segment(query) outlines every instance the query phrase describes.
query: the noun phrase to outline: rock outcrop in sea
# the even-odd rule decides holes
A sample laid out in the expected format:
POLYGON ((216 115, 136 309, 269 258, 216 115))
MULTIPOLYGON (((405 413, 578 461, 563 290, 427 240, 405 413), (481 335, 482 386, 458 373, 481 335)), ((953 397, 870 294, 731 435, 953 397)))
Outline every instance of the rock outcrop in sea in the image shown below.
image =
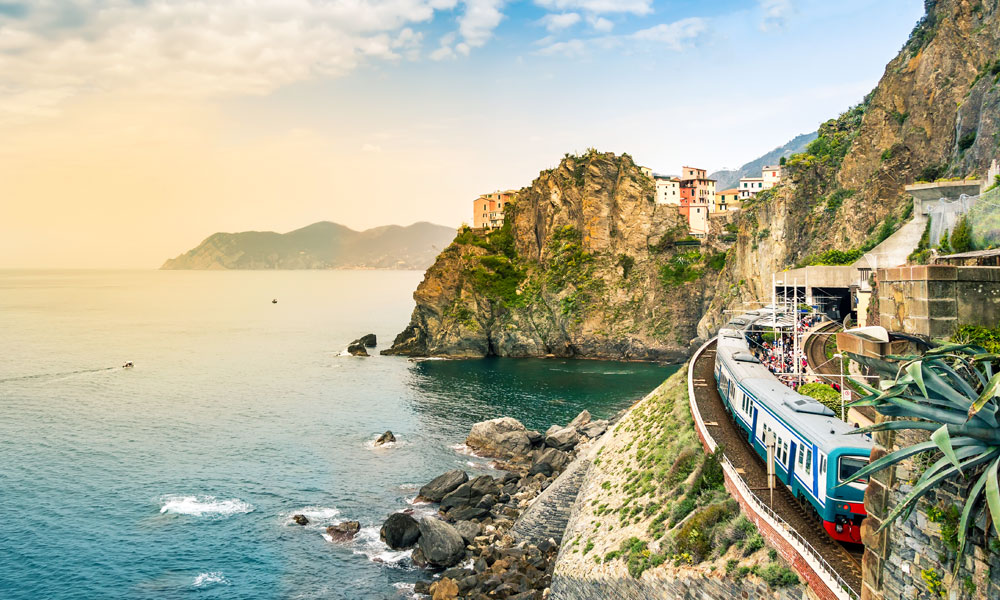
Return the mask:
MULTIPOLYGON (((685 358, 699 319, 711 296, 717 274, 725 262, 725 249, 715 235, 692 246, 686 220, 675 206, 655 203, 655 184, 628 156, 590 151, 581 156, 567 156, 556 168, 542 172, 530 187, 520 190, 515 201, 505 207, 505 226, 492 234, 465 228, 438 257, 415 292, 416 305, 409 324, 385 353, 414 356, 480 357, 485 356, 537 357, 546 356, 675 361, 685 358)), ((713 225, 721 231, 722 221, 713 220, 713 225)))

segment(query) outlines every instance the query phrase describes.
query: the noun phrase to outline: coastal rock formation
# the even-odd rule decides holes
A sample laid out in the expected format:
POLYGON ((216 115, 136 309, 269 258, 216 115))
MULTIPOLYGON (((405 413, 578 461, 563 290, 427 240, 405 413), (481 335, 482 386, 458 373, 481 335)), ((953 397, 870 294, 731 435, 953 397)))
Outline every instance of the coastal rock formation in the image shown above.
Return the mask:
POLYGON ((300 526, 304 526, 309 524, 308 518, 301 514, 292 515, 292 519, 294 523, 300 526))
POLYGON ((451 470, 437 477, 427 484, 420 488, 417 498, 418 501, 433 502, 439 502, 449 493, 453 491, 469 480, 468 475, 465 471, 459 470, 451 470))
POLYGON ((451 525, 443 521, 433 518, 425 518, 419 522, 419 528, 420 536, 418 544, 422 559, 429 565, 434 567, 445 568, 458 564, 465 555, 465 543, 460 533, 451 525))
POLYGON ((709 310, 699 324, 698 333, 705 338, 727 320, 726 310, 770 297, 770 276, 792 266, 814 262, 851 263, 910 218, 912 207, 903 187, 914 182, 968 176, 984 177, 990 161, 998 156, 997 141, 1000 137, 1000 87, 996 86, 1000 70, 1000 7, 993 3, 940 0, 926 2, 927 12, 897 56, 887 66, 878 86, 858 105, 820 127, 818 138, 801 154, 788 158, 784 183, 744 203, 735 241, 709 310), (821 256, 832 249, 844 253, 840 256, 821 256))
POLYGON ((186 269, 424 269, 432 263, 435 256, 454 237, 454 229, 423 222, 404 227, 394 225, 375 228, 359 232, 332 222, 319 222, 285 234, 255 231, 235 233, 215 233, 187 253, 166 261, 161 268, 169 270, 186 269))
POLYGON ((470 433, 465 442, 467 446, 483 456, 505 459, 509 460, 523 458, 531 449, 532 443, 527 433, 525 426, 517 420, 509 417, 504 417, 476 423, 472 427, 470 433))
POLYGON ((396 439, 391 431, 386 431, 377 438, 374 442, 374 446, 381 446, 388 443, 395 443, 396 439))
POLYGON ((357 521, 347 521, 327 527, 326 531, 332 541, 339 542, 349 541, 355 537, 360 530, 360 523, 357 521))
POLYGON ((547 433, 545 439, 545 443, 548 447, 559 450, 570 450, 579 442, 579 435, 574 427, 568 426, 547 433))
POLYGON ((367 348, 371 348, 376 347, 377 343, 377 338, 374 333, 370 333, 363 336, 356 340, 355 343, 362 344, 367 348))
POLYGON ((362 356, 367 357, 369 355, 364 345, 357 341, 355 341, 347 346, 347 352, 353 356, 362 356))
POLYGON ((646 360, 678 360, 686 356, 697 322, 710 299, 718 269, 725 263, 725 250, 714 235, 700 245, 690 245, 686 221, 675 206, 655 203, 655 183, 628 157, 590 151, 581 156, 568 156, 555 168, 544 172, 505 209, 505 227, 491 234, 465 228, 439 256, 414 294, 416 305, 409 324, 385 353, 415 356, 554 356, 646 360))
POLYGON ((380 530, 380 538, 389 548, 397 550, 409 548, 415 545, 420 536, 420 532, 418 522, 410 515, 403 513, 394 513, 386 520, 380 530))
POLYGON ((568 464, 570 458, 567 453, 555 448, 547 448, 536 457, 529 471, 529 474, 541 473, 547 476, 551 475, 560 471, 568 464))

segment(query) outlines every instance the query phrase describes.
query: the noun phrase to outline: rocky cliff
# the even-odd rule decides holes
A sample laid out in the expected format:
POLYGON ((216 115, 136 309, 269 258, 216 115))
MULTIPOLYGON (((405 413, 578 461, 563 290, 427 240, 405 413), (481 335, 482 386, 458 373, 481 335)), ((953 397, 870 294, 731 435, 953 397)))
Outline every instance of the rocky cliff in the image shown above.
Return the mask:
POLYGON ((430 265, 439 251, 446 246, 454 234, 454 229, 425 222, 416 223, 405 227, 393 225, 374 228, 359 232, 333 222, 320 222, 286 233, 253 231, 234 233, 214 233, 195 248, 173 259, 167 260, 161 268, 169 270, 194 269, 425 269, 430 265))
POLYGON ((700 247, 687 239, 687 225, 676 206, 656 205, 653 180, 642 174, 630 157, 591 151, 582 156, 567 156, 556 168, 544 172, 506 208, 506 225, 491 234, 463 229, 430 269, 414 294, 416 305, 410 323, 386 353, 419 356, 433 355, 459 357, 503 356, 524 357, 552 355, 564 357, 651 360, 673 360, 685 357, 726 255, 713 237, 700 247))
POLYGON ((854 261, 910 217, 911 206, 902 188, 908 183, 969 175, 982 176, 1000 148, 1000 11, 997 0, 978 2, 966 0, 926 0, 927 11, 896 58, 889 63, 877 87, 859 105, 821 126, 818 138, 802 153, 787 159, 787 181, 746 204, 738 224, 738 237, 710 308, 698 328, 706 336, 724 322, 724 309, 768 297, 771 274, 801 263, 842 264, 854 261))

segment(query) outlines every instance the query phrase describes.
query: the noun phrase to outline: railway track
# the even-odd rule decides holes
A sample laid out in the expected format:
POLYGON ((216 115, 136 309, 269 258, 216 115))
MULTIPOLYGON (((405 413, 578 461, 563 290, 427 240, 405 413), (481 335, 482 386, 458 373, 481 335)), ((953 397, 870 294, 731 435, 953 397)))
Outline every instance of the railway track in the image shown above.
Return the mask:
POLYGON ((714 383, 715 346, 713 342, 696 360, 693 371, 694 379, 695 401, 710 434, 722 448, 725 455, 752 490, 760 490, 757 497, 773 510, 813 546, 845 582, 855 590, 860 590, 862 573, 860 562, 864 546, 843 544, 829 537, 814 511, 801 505, 784 485, 780 485, 775 489, 772 504, 767 491, 766 466, 750 445, 744 432, 733 421, 725 407, 714 383))

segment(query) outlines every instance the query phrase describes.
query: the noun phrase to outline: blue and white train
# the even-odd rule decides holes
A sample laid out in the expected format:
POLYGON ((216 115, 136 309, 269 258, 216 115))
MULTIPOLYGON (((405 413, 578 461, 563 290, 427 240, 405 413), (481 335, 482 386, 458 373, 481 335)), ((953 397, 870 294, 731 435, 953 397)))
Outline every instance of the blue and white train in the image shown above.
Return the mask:
POLYGON ((718 389, 725 405, 760 457, 766 460, 765 435, 770 431, 775 439, 775 467, 777 478, 801 500, 807 501, 820 516, 829 535, 840 541, 861 543, 860 526, 866 515, 863 500, 867 479, 840 485, 846 479, 869 462, 872 444, 867 436, 847 435, 854 427, 837 418, 834 412, 814 399, 797 393, 781 383, 750 351, 744 331, 758 322, 766 325, 772 317, 759 313, 749 313, 731 321, 727 329, 722 329, 718 335, 715 374, 718 389))

